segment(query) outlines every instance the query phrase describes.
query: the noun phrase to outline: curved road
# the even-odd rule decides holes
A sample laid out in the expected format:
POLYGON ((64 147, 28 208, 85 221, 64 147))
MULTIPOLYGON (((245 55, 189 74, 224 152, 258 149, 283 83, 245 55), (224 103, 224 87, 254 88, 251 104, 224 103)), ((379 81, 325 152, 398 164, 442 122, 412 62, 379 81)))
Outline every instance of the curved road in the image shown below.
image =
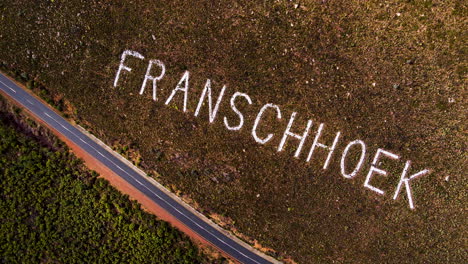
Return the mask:
POLYGON ((185 225, 224 252, 236 260, 242 263, 252 263, 254 264, 273 263, 256 254, 216 229, 206 222, 196 216, 196 215, 173 199, 164 192, 151 183, 127 164, 120 160, 75 127, 40 101, 17 85, 5 76, 0 73, 0 89, 5 93, 34 114, 43 121, 65 136, 70 140, 114 172, 152 200, 185 225))

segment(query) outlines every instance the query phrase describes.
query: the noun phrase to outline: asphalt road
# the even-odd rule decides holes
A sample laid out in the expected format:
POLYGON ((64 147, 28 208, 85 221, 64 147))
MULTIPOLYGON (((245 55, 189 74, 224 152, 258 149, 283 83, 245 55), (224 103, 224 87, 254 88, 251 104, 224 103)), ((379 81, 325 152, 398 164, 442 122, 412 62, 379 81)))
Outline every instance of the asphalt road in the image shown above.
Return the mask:
POLYGON ((10 80, 5 75, 0 74, 0 89, 52 127, 95 158, 148 197, 185 225, 224 252, 236 260, 242 263, 272 263, 256 254, 230 238, 207 223, 199 218, 193 213, 180 204, 150 182, 126 164, 109 152, 48 107, 10 80))

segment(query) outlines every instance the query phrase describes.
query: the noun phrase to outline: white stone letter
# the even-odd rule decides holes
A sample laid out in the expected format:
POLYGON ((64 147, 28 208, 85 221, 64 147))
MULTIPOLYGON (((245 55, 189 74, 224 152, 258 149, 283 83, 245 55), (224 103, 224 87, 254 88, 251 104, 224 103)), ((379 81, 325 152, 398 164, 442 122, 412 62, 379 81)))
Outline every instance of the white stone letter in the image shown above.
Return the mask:
POLYGON ((185 72, 179 82, 176 86, 172 91, 171 94, 166 101, 165 104, 168 105, 178 90, 179 91, 183 91, 184 93, 184 100, 183 111, 186 112, 187 103, 188 93, 189 71, 185 71, 185 72), (183 87, 182 88, 182 83, 185 83, 183 87))
POLYGON ((302 148, 306 138, 308 136, 309 130, 312 124, 312 120, 308 120, 306 128, 303 134, 304 135, 295 134, 290 131, 296 115, 298 113, 294 112, 293 112, 291 116, 288 124, 281 141, 277 151, 282 151, 283 148, 285 143, 288 136, 291 136, 299 140, 300 140, 299 146, 298 147, 295 153, 294 157, 299 157, 302 148))
POLYGON ((119 81, 120 74, 122 70, 127 70, 125 71, 131 72, 132 69, 124 65, 124 61, 125 61, 127 55, 133 56, 138 58, 140 59, 144 59, 144 56, 143 56, 139 53, 135 51, 127 50, 125 50, 122 54, 120 63, 114 82, 114 87, 117 87, 118 79, 119 81))
POLYGON ((324 124, 322 122, 319 126, 318 130, 310 150, 308 156, 306 160, 308 163, 311 159, 313 154, 316 147, 320 147, 328 150, 330 152, 329 153, 323 167, 324 170, 327 169, 333 153, 335 149, 340 136, 341 132, 337 132, 337 133, 333 142, 331 146, 328 146, 318 142, 322 132, 324 124))
POLYGON ((152 80, 153 92, 153 100, 156 101, 156 91, 157 87, 156 82, 157 81, 161 80, 165 73, 165 67, 163 63, 161 61, 157 60, 150 60, 148 66, 143 83, 142 84, 140 92, 140 95, 142 95, 144 91, 148 80, 152 80), (153 64, 155 64, 161 68, 161 72, 159 76, 155 77, 151 75, 151 69, 153 64))
POLYGON ((194 116, 198 116, 199 112, 201 108, 206 95, 208 92, 208 102, 209 118, 209 122, 211 123, 215 120, 217 112, 225 91, 226 87, 227 86, 223 86, 216 103, 214 109, 212 107, 211 86, 211 82, 208 78, 196 109, 194 116))
POLYGON ((255 141, 261 144, 264 144, 268 142, 273 136, 273 134, 268 134, 266 138, 262 139, 261 139, 257 136, 256 131, 257 127, 264 112, 267 108, 272 108, 276 109, 277 115, 277 119, 281 119, 281 113, 279 107, 276 105, 271 104, 267 104, 263 106, 257 115, 254 124, 252 131, 252 136, 254 137, 255 141))
POLYGON ((366 153, 366 146, 363 141, 359 140, 355 140, 355 141, 350 142, 345 148, 344 152, 343 152, 340 165, 341 169, 341 174, 346 178, 354 178, 361 168, 363 164, 366 153), (354 170, 349 174, 348 175, 345 171, 345 160, 349 150, 352 146, 358 144, 361 146, 361 155, 358 163, 354 170))
POLYGON ((398 185, 394 194, 393 199, 396 200, 400 192, 402 184, 404 183, 405 185, 406 191, 408 198, 409 204, 411 209, 414 209, 413 201, 410 187, 409 182, 411 180, 429 173, 430 171, 427 169, 424 170, 412 175, 413 176, 407 177, 406 176, 411 165, 411 161, 408 160, 406 163, 403 171, 398 185))
POLYGON ((241 96, 245 98, 249 104, 252 104, 252 100, 251 99, 248 95, 244 93, 236 92, 231 98, 230 103, 231 107, 235 113, 239 116, 240 121, 238 126, 232 127, 229 125, 226 117, 224 117, 224 123, 227 129, 230 130, 240 130, 242 127, 244 122, 244 118, 242 113, 236 108, 235 103, 235 99, 239 96, 241 96))
POLYGON ((400 158, 398 155, 394 154, 379 148, 376 153, 372 162, 372 164, 365 181, 364 186, 382 195, 385 193, 381 190, 369 184, 371 178, 374 172, 381 175, 385 176, 387 175, 387 171, 385 171, 376 167, 376 165, 378 165, 380 154, 382 154, 390 158, 395 160, 400 158))

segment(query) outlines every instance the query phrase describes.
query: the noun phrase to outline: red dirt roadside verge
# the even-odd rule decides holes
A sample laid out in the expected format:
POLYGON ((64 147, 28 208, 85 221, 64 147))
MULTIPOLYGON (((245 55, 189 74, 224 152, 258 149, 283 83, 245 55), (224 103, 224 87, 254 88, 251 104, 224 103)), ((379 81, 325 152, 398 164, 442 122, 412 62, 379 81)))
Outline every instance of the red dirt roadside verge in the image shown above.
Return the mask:
MULTIPOLYGON (((197 244, 202 247, 202 251, 206 254, 212 255, 214 257, 219 257, 219 252, 225 257, 229 258, 232 262, 230 256, 221 251, 214 245, 209 242, 186 226, 142 193, 132 186, 103 164, 92 157, 91 155, 43 121, 36 115, 8 96, 7 94, 0 90, 0 94, 10 102, 19 107, 29 116, 35 120, 36 122, 49 129, 56 136, 65 143, 77 157, 82 159, 88 168, 97 172, 103 178, 109 181, 111 185, 124 194, 137 201, 141 204, 143 209, 155 215, 162 220, 166 221, 190 237, 197 244)), ((24 85, 5 75, 12 81, 36 98, 48 106, 46 102, 25 88, 24 85)), ((49 107, 53 111, 54 111, 60 115, 62 115, 54 109, 49 107)))

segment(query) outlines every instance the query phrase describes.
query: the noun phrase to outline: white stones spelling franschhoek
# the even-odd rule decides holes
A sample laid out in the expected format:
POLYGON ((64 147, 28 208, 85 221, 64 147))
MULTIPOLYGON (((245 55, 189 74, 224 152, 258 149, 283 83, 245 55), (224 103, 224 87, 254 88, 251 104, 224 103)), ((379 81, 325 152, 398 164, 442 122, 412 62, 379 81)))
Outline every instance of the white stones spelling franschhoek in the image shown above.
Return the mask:
MULTIPOLYGON (((356 177, 363 167, 367 149, 366 144, 361 140, 357 139, 348 143, 341 154, 340 165, 340 174, 345 178, 350 179, 356 177), (359 160, 353 169, 347 162, 348 152, 352 149, 356 149, 360 150, 360 155, 359 160)), ((379 161, 384 158, 396 160, 400 160, 400 156, 383 149, 378 148, 375 154, 364 182, 364 187, 369 189, 380 195, 385 195, 385 191, 375 186, 371 185, 372 178, 378 175, 385 176, 389 173, 379 167, 379 161)), ((217 99, 213 107, 211 80, 207 79, 206 83, 200 97, 195 111, 194 116, 198 116, 206 100, 208 101, 208 111, 209 115, 208 119, 210 123, 214 122, 226 91, 226 86, 222 87, 217 99)), ((159 60, 150 59, 147 68, 140 90, 140 96, 144 93, 148 82, 152 82, 152 99, 157 102, 157 82, 161 80, 164 76, 166 71, 164 63, 159 60), (158 72, 158 75, 153 76, 151 72, 158 72), (153 70, 154 66, 159 69, 153 70)), ((290 131, 292 127, 297 113, 293 112, 290 117, 288 124, 283 134, 280 142, 277 148, 278 153, 285 148, 285 144, 289 137, 299 140, 299 144, 294 154, 294 158, 299 158, 313 123, 312 120, 308 120, 303 134, 297 134, 290 131)), ((254 125, 251 129, 251 134, 254 140, 260 144, 267 144, 276 134, 270 133, 261 137, 257 133, 257 129, 263 117, 268 114, 276 115, 276 119, 282 119, 280 107, 271 103, 267 103, 261 107, 254 121, 254 125)), ((305 161, 310 162, 316 149, 321 148, 329 152, 323 166, 323 170, 327 169, 331 161, 342 132, 338 131, 331 145, 320 142, 320 138, 324 127, 324 123, 320 123, 305 161)), ((410 175, 411 161, 407 160, 401 174, 400 179, 393 195, 393 200, 397 199, 403 186, 405 188, 410 209, 414 209, 413 200, 410 185, 410 181, 418 177, 429 173, 428 168, 410 175)), ((234 92, 230 99, 230 105, 232 110, 238 117, 238 122, 233 121, 224 116, 224 124, 227 129, 233 131, 239 131, 244 125, 244 116, 240 110, 236 107, 236 102, 240 100, 244 100, 250 105, 252 105, 252 99, 248 94, 239 92, 234 92)), ((187 104, 189 93, 189 82, 190 72, 185 70, 180 80, 165 102, 165 106, 169 104, 177 93, 183 93, 183 112, 187 112, 187 104)), ((124 71, 129 73, 133 70, 124 64, 128 56, 141 60, 145 59, 143 55, 138 52, 129 50, 125 50, 121 55, 121 60, 112 86, 117 87, 120 76, 124 71)))

